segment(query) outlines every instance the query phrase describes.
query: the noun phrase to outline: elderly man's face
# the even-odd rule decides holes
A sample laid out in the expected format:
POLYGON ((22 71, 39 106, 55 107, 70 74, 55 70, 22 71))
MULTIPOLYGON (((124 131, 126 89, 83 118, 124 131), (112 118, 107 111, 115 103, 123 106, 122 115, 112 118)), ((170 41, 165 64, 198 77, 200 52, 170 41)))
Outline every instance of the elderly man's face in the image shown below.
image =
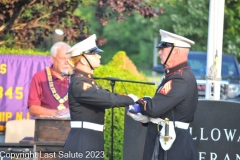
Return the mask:
POLYGON ((70 49, 70 47, 68 46, 62 46, 62 47, 58 49, 56 56, 57 57, 53 57, 52 59, 53 63, 53 67, 56 71, 61 73, 63 71, 69 71, 71 68, 68 63, 67 61, 70 57, 70 55, 65 53, 67 52, 66 51, 70 49))

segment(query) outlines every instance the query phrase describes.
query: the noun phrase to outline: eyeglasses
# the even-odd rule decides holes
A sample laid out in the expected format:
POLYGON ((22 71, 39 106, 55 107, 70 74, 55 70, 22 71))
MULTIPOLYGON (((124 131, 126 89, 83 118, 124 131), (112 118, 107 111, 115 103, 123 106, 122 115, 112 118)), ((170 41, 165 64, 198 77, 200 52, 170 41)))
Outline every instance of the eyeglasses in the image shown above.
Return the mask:
POLYGON ((162 48, 173 47, 174 45, 174 43, 165 42, 161 42, 157 45, 158 46, 156 47, 161 49, 162 48))

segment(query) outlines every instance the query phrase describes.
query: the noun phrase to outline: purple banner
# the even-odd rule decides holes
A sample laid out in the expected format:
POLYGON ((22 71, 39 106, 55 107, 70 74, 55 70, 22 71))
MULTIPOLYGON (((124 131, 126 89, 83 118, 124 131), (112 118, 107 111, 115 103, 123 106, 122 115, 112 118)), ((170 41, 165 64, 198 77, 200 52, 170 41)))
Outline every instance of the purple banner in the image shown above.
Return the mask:
POLYGON ((27 106, 27 102, 30 84, 33 75, 37 72, 44 69, 47 66, 51 66, 51 62, 49 56, 38 56, 16 55, 0 55, 0 131, 5 129, 5 123, 9 120, 18 119, 16 120, 25 119, 31 119, 27 106))

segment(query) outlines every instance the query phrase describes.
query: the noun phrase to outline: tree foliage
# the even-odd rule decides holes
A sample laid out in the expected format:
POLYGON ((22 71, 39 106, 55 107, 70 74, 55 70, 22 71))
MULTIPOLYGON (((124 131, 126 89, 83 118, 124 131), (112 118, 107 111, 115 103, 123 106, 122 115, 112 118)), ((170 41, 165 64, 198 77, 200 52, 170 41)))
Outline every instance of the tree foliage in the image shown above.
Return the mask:
MULTIPOLYGON (((4 0, 0 0, 0 44, 4 43, 11 47, 15 44, 24 47, 36 47, 44 38, 49 36, 55 28, 59 28, 64 29, 65 35, 65 41, 72 44, 83 39, 90 34, 96 33, 98 38, 98 43, 104 51, 102 54, 102 61, 105 65, 111 59, 114 54, 120 50, 125 51, 138 67, 150 68, 152 64, 154 44, 153 41, 156 36, 160 42, 159 29, 163 29, 186 37, 195 41, 195 45, 193 45, 191 50, 200 51, 207 51, 209 8, 209 0, 149 0, 145 1, 139 0, 67 0, 24 0, 26 1, 14 0, 10 1, 4 0), (22 29, 18 28, 22 25, 22 29)), ((223 51, 226 53, 232 53, 239 57, 240 50, 239 46, 240 40, 239 19, 240 7, 240 1, 230 0, 225 0, 224 30, 223 35, 223 51)))
POLYGON ((117 20, 120 21, 124 21, 126 20, 124 16, 124 14, 131 15, 133 10, 135 10, 140 14, 146 18, 147 17, 151 18, 152 17, 157 17, 157 14, 154 9, 149 6, 146 5, 148 4, 143 5, 141 4, 145 2, 141 0, 131 0, 133 1, 125 0, 98 0, 99 4, 99 6, 103 8, 103 10, 105 10, 107 6, 108 7, 112 9, 108 12, 103 12, 97 13, 97 15, 102 23, 103 25, 108 24, 108 17, 110 17, 116 13, 118 13, 117 20))
MULTIPOLYGON (((87 3, 87 0, 19 0, 0 0, 0 45, 3 44, 10 47, 16 46, 32 48, 39 46, 42 41, 47 37, 52 34, 54 29, 59 28, 63 30, 65 34, 64 41, 67 41, 69 43, 74 43, 79 41, 87 37, 89 33, 89 26, 83 18, 75 15, 77 8, 84 3, 87 3)), ((124 15, 127 14, 127 15, 131 14, 133 10, 137 10, 139 14, 143 15, 145 17, 156 17, 157 15, 151 7, 145 7, 141 0, 135 0, 131 1, 125 0, 100 0, 96 1, 89 1, 93 3, 98 1, 98 10, 96 13, 96 15, 103 25, 108 24, 108 18, 112 16, 112 15, 116 17, 118 21, 124 20, 124 15)))
POLYGON ((225 5, 224 27, 223 42, 223 51, 227 53, 231 53, 239 57, 237 58, 240 59, 240 27, 239 29, 240 21, 240 1, 228 0, 226 0, 225 5))
MULTIPOLYGON (((121 51, 125 51, 130 58, 138 67, 145 68, 149 68, 152 63, 153 44, 153 40, 155 36, 159 36, 158 31, 160 29, 153 29, 156 23, 159 23, 156 18, 146 18, 140 14, 135 14, 135 11, 130 15, 124 17, 125 21, 119 21, 117 17, 112 15, 108 17, 108 25, 103 26, 94 15, 91 11, 98 10, 97 6, 86 7, 82 6, 79 9, 79 15, 84 15, 84 13, 88 13, 87 15, 88 21, 90 25, 89 31, 92 33, 96 33, 99 37, 103 37, 107 39, 107 40, 101 48, 105 51, 101 54, 102 58, 101 60, 103 64, 106 64, 112 57, 116 52, 121 51)), ((160 16, 163 12, 163 8, 154 7, 155 11, 160 16)), ((112 12, 106 10, 105 13, 112 12)), ((151 5, 153 4, 151 0, 151 5)))
POLYGON ((195 41, 195 45, 193 45, 191 50, 206 51, 207 47, 208 27, 208 16, 209 4, 208 0, 172 0, 170 1, 162 1, 158 4, 161 6, 164 6, 164 13, 161 17, 161 23, 157 24, 157 28, 166 30, 186 37, 194 41, 195 41))
MULTIPOLYGON (((164 6, 164 13, 161 17, 161 23, 159 23, 158 28, 166 29, 167 30, 179 34, 195 41, 195 45, 193 45, 191 50, 200 51, 207 51, 208 40, 209 8, 209 0, 170 0, 164 1, 158 0, 160 6, 164 6)), ((240 22, 239 17, 240 19, 240 1, 230 0, 226 0, 225 3, 224 20, 223 43, 223 52, 230 54, 234 54, 235 56, 240 57, 240 48, 238 47, 240 44, 240 31, 239 26, 240 22)))
POLYGON ((66 41, 70 42, 75 39, 77 40, 81 39, 84 32, 85 27, 84 21, 78 17, 73 15, 74 10, 76 9, 78 5, 81 1, 75 0, 68 1, 62 0, 23 0, 13 0, 9 1, 5 0, 1 0, 0 7, 0 30, 1 44, 5 44, 7 46, 11 46, 15 45, 23 47, 33 48, 40 44, 44 39, 50 35, 55 28, 62 28, 67 36, 64 37, 66 41))
MULTIPOLYGON (((127 17, 126 23, 120 23, 114 22, 104 28, 96 24, 93 28, 95 28, 94 32, 101 36, 106 37, 108 40, 103 47, 104 50, 103 57, 108 57, 104 62, 109 60, 113 54, 118 50, 124 50, 139 68, 144 66, 150 68, 152 64, 154 44, 153 41, 156 36, 160 42, 159 29, 163 29, 186 37, 196 42, 191 49, 193 51, 202 51, 207 52, 208 39, 209 9, 209 0, 157 0, 155 1, 151 1, 151 6, 163 13, 155 19, 145 19, 137 15, 127 17)), ((233 54, 240 59, 240 43, 240 32, 239 25, 240 1, 226 0, 225 3, 224 26, 223 37, 223 52, 229 54, 233 54)), ((91 25, 95 23, 91 21, 91 25)))

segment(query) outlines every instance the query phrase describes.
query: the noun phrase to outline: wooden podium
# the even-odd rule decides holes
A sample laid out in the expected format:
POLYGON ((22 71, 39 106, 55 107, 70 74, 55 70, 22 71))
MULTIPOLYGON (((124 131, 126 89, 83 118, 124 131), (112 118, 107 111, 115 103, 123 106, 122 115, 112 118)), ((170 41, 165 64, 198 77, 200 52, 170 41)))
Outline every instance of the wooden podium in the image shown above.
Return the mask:
POLYGON ((48 117, 36 117, 35 120, 35 135, 34 137, 35 151, 39 153, 38 158, 38 160, 58 160, 61 158, 58 156, 58 152, 63 150, 63 147, 66 139, 70 130, 70 118, 66 118, 48 117))

